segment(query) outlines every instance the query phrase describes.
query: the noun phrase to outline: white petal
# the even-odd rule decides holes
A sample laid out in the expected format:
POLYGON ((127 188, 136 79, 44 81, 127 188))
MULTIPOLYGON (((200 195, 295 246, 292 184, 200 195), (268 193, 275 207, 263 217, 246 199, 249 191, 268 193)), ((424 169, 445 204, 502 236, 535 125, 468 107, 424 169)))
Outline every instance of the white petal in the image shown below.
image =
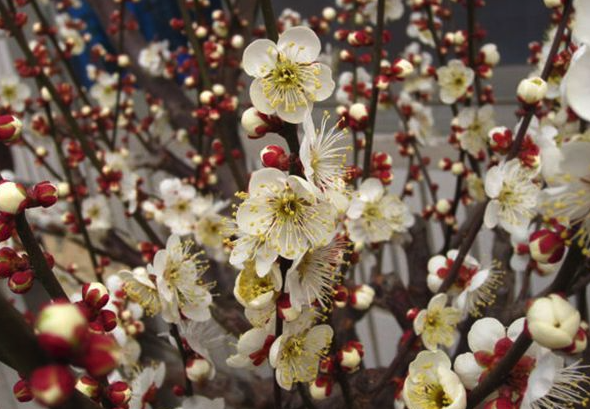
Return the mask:
POLYGON ((506 336, 506 331, 504 325, 494 318, 484 318, 475 322, 468 333, 468 343, 472 352, 484 351, 493 352, 496 342, 506 336))
POLYGON ((248 75, 259 78, 263 77, 269 73, 275 65, 277 58, 277 46, 273 41, 266 39, 258 39, 250 44, 244 51, 242 63, 245 71, 248 75))
POLYGON ((499 216, 500 206, 499 202, 496 200, 492 200, 487 206, 485 211, 484 220, 485 226, 490 229, 494 228, 498 224, 499 220, 499 216))
POLYGON ((473 390, 477 385, 480 377, 483 371, 481 367, 477 363, 473 354, 469 353, 465 353, 458 356, 455 361, 454 365, 454 369, 467 389, 473 390))
MULTIPOLYGON (((566 80, 565 89, 568 105, 575 111, 577 115, 586 120, 590 120, 590 77, 587 72, 590 72, 590 50, 586 49, 586 51, 575 61, 571 65, 568 71, 566 80)), ((585 29, 588 34, 588 25, 585 29)), ((586 0, 580 3, 588 3, 586 0)))
POLYGON ((270 104, 268 100, 263 91, 262 82, 261 80, 257 78, 252 83, 250 87, 250 98, 252 103, 257 110, 265 114, 270 115, 274 114, 275 110, 270 104))
POLYGON ((303 26, 297 26, 289 29, 280 35, 277 45, 278 49, 286 54, 288 58, 295 62, 304 63, 311 63, 316 61, 321 51, 321 43, 314 31, 307 27, 303 26))

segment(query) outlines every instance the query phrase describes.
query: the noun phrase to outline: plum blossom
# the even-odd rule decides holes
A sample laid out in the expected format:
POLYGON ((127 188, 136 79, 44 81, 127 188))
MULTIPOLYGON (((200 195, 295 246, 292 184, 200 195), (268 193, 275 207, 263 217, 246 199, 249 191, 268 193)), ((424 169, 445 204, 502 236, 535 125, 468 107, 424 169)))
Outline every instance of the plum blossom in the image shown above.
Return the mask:
POLYGON ((443 103, 448 104, 452 104, 465 95, 468 89, 473 83, 475 75, 473 70, 465 65, 461 60, 451 60, 446 66, 442 67, 437 70, 438 82, 440 89, 440 98, 443 103))
POLYGON ((18 112, 23 111, 25 107, 25 101, 31 96, 31 91, 28 85, 21 81, 18 77, 9 75, 3 75, 0 79, 0 107, 7 109, 8 108, 18 112))
POLYGON ((266 39, 257 40, 250 44, 244 52, 243 61, 243 67, 247 74, 255 78, 250 87, 250 97, 256 109, 267 115, 275 114, 285 121, 293 123, 301 123, 311 110, 315 102, 327 99, 332 93, 335 87, 330 67, 316 61, 321 51, 321 44, 319 39, 313 31, 306 27, 300 26, 288 29, 281 34, 277 43, 266 39))
POLYGON ((461 147, 476 158, 481 152, 486 152, 487 146, 488 132, 495 126, 494 117, 494 108, 490 105, 485 105, 480 108, 465 108, 458 114, 458 125, 461 129, 457 134, 461 147))
POLYGON ((414 320, 413 324, 416 335, 420 336, 425 347, 430 350, 436 350, 440 344, 450 348, 455 339, 455 332, 457 324, 460 322, 461 314, 459 310, 453 307, 446 307, 448 299, 447 294, 437 294, 429 302, 427 308, 420 311, 414 320))
POLYGON ((151 43, 139 53, 138 60, 139 65, 151 75, 157 77, 163 76, 165 73, 165 64, 170 58, 169 43, 166 39, 165 41, 151 43))

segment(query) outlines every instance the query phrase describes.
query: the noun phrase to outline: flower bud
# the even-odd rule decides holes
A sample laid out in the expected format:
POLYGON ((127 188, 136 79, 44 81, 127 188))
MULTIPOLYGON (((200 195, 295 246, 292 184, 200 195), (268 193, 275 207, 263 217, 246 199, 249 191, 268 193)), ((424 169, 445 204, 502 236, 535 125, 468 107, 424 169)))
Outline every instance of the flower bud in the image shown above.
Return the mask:
POLYGON ((281 146, 275 145, 268 145, 261 150, 260 157, 262 163, 264 167, 269 167, 276 168, 282 170, 287 170, 289 167, 289 157, 281 146))
POLYGON ((97 378, 108 375, 111 372, 118 366, 121 353, 120 348, 116 341, 112 336, 100 334, 89 334, 82 356, 80 358, 80 363, 90 375, 97 378))
POLYGON ((250 138, 255 139, 262 137, 267 133, 268 128, 267 124, 263 119, 260 113, 253 106, 245 111, 242 115, 241 120, 241 124, 247 133, 250 138))
POLYGON ((375 295, 375 291, 372 287, 365 284, 362 284, 354 289, 350 295, 351 305, 354 309, 363 311, 368 309, 372 305, 375 295))
POLYGON ((336 10, 332 7, 325 7, 322 11, 322 16, 325 20, 330 21, 334 20, 336 18, 337 14, 336 10))
POLYGON ((564 352, 570 354, 575 355, 585 351, 588 341, 588 325, 586 322, 582 321, 572 344, 568 347, 563 349, 564 352))
POLYGON ((14 269, 17 262, 20 259, 18 255, 15 250, 9 247, 0 248, 0 278, 8 278, 14 273, 14 269))
POLYGON ((213 92, 208 90, 204 90, 206 91, 201 92, 199 96, 199 101, 204 105, 208 105, 215 101, 215 96, 213 92))
POLYGON ((487 65, 493 67, 497 65, 500 61, 500 55, 496 45, 491 43, 483 45, 480 51, 482 56, 483 62, 487 65))
POLYGON ((84 303, 89 307, 94 310, 99 310, 106 305, 109 300, 109 296, 107 288, 102 284, 98 282, 93 282, 84 284, 82 291, 82 295, 84 303))
POLYGON ((239 35, 233 35, 231 39, 231 46, 235 49, 240 49, 242 48, 244 44, 244 40, 243 36, 239 35))
POLYGON ((358 370, 364 354, 363 348, 361 343, 354 341, 350 341, 338 352, 337 357, 339 364, 341 368, 344 372, 352 373, 358 370))
POLYGON ((531 335, 532 339, 542 346, 552 349, 558 349, 565 348, 571 345, 578 331, 580 324, 580 314, 567 300, 556 294, 550 294, 549 296, 536 299, 530 306, 527 312, 527 319, 528 329, 531 335))
POLYGON ((517 89, 517 94, 520 101, 526 104, 534 105, 541 101, 546 95, 548 88, 547 84, 541 77, 535 77, 522 80, 519 85, 517 89))
POLYGON ((10 115, 0 115, 0 141, 6 144, 10 144, 19 140, 22 134, 22 130, 23 126, 21 121, 17 117, 10 115))
POLYGON ((333 382, 329 377, 320 375, 310 384, 309 389, 310 396, 315 400, 322 400, 327 398, 331 395, 332 391, 333 382))
POLYGON ((494 152, 502 154, 507 154, 512 146, 513 140, 513 134, 511 130, 505 127, 496 127, 489 131, 490 147, 494 152))
POLYGON ((186 376, 190 381, 195 382, 201 382, 207 379, 210 375, 212 370, 212 366, 207 360, 202 357, 192 357, 187 362, 185 370, 186 376))
POLYGON ((33 397, 29 384, 26 380, 22 379, 17 381, 13 387, 13 393, 15 397, 18 401, 22 403, 32 401, 33 397))
POLYGON ((102 329, 106 332, 109 332, 115 329, 117 325, 117 315, 113 311, 105 309, 104 309, 100 311, 99 315, 99 319, 102 325, 102 329))
POLYGON ((85 375, 78 379, 75 388, 80 392, 90 398, 94 399, 98 398, 100 390, 100 386, 99 382, 95 379, 91 377, 85 375))
POLYGON ((411 62, 401 58, 394 61, 393 67, 393 71, 397 78, 402 79, 406 78, 414 72, 414 67, 411 62))
POLYGON ((42 348, 54 356, 59 357, 66 357, 79 348, 86 334, 88 324, 86 318, 76 305, 68 303, 55 303, 47 306, 42 309, 35 323, 39 342, 42 348))
POLYGON ((26 206, 28 201, 27 198, 26 189, 20 184, 4 180, 5 181, 0 181, 0 212, 3 212, 14 215, 23 211, 26 206))
POLYGON ((344 286, 342 285, 337 285, 334 291, 334 305, 338 308, 342 308, 346 307, 348 299, 349 293, 348 289, 344 286))
POLYGON ((351 106, 349 110, 349 114, 355 121, 360 122, 366 121, 368 118, 368 110, 365 104, 361 103, 356 103, 352 105, 351 106))
POLYGON ((15 221, 13 216, 6 213, 2 213, 0 210, 0 242, 7 240, 11 237, 13 232, 15 228, 15 221))
POLYGON ((297 319, 301 315, 301 311, 294 308, 291 304, 289 294, 283 293, 279 298, 278 302, 277 300, 278 313, 281 318, 287 322, 291 322, 297 319))
POLYGON ((132 396, 132 392, 129 386, 126 382, 118 381, 108 385, 106 395, 109 401, 114 405, 118 407, 124 407, 128 403, 132 396))
POLYGON ((554 264, 561 260, 565 251, 565 240, 561 237, 560 233, 546 229, 542 229, 531 234, 529 238, 529 244, 530 254, 533 259, 539 263, 546 264, 554 264))
POLYGON ((33 271, 29 269, 30 270, 18 271, 11 275, 8 281, 8 286, 11 291, 16 294, 23 294, 27 292, 32 288, 34 281, 34 275, 33 271))
POLYGON ((76 382, 75 378, 67 366, 59 365, 48 365, 34 370, 30 378, 30 386, 32 394, 37 401, 46 406, 53 407, 61 405, 71 396, 74 391, 76 382))
POLYGON ((441 215, 446 215, 451 210, 452 206, 452 202, 448 199, 441 199, 436 203, 435 208, 437 213, 441 215))
POLYGON ((59 197, 58 188, 54 185, 48 181, 44 181, 35 185, 32 189, 29 190, 29 197, 32 202, 31 206, 40 206, 46 208, 50 207, 56 203, 59 197))

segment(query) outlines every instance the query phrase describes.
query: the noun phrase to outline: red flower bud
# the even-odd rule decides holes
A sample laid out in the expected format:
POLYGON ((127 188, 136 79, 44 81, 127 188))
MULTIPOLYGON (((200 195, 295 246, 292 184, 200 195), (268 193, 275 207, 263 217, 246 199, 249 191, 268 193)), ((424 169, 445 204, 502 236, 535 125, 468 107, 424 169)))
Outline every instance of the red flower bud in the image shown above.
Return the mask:
POLYGON ((93 282, 91 283, 87 283, 83 285, 82 292, 83 301, 92 309, 99 310, 106 305, 109 300, 109 296, 107 288, 102 284, 98 282, 93 282))
POLYGON ((31 202, 28 207, 36 207, 40 206, 46 208, 50 207, 56 203, 58 199, 58 191, 57 187, 48 181, 44 181, 35 185, 32 189, 29 189, 29 198, 31 202))
POLYGON ((30 380, 30 385, 31 391, 36 400, 49 407, 53 407, 61 405, 70 397, 74 390, 76 382, 75 378, 68 367, 60 365, 50 365, 36 369, 32 374, 30 380))
POLYGON ((32 288, 34 280, 34 275, 32 270, 25 270, 16 272, 9 278, 8 282, 8 286, 11 291, 16 294, 23 294, 27 292, 32 288))
POLYGON ((9 247, 5 247, 0 249, 0 278, 8 278, 14 271, 15 264, 19 257, 17 253, 13 249, 9 247))
POLYGON ((113 405, 118 406, 123 406, 127 404, 131 397, 132 392, 129 386, 126 382, 121 381, 117 381, 109 385, 106 392, 106 396, 113 405))
POLYGON ((283 148, 277 145, 269 145, 261 150, 260 156, 263 166, 268 167, 276 168, 282 170, 287 170, 289 167, 289 157, 283 148))
POLYGON ((29 386, 29 384, 26 380, 22 379, 17 381, 13 387, 13 391, 14 395, 19 402, 28 402, 32 400, 33 396, 29 386))
POLYGON ((22 132, 22 122, 17 117, 10 115, 0 115, 0 142, 10 144, 20 139, 22 132))
POLYGON ((86 344, 81 356, 79 358, 79 362, 87 371, 92 377, 101 377, 107 375, 118 366, 120 355, 120 348, 114 338, 108 335, 96 334, 89 334, 86 344))
POLYGON ((38 339, 41 347, 55 357, 68 357, 80 348, 87 332, 87 319, 81 311, 76 305, 68 303, 56 303, 49 305, 42 309, 36 321, 35 326, 38 332, 38 339))
POLYGON ((545 264, 553 264, 559 261, 563 257, 565 250, 565 240, 561 237, 560 233, 552 231, 548 229, 542 229, 531 234, 529 238, 529 248, 531 257, 537 262, 545 264))
POLYGON ((13 216, 7 213, 0 212, 0 241, 4 241, 9 239, 12 235, 15 228, 15 221, 13 216))

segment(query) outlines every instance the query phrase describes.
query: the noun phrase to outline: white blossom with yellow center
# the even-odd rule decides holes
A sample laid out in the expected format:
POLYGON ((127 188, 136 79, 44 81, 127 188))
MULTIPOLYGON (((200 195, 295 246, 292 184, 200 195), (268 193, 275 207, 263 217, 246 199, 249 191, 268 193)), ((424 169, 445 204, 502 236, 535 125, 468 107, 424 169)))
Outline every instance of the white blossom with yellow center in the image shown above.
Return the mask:
POLYGON ((264 241, 282 257, 293 260, 302 255, 306 251, 320 246, 327 245, 335 233, 336 210, 333 205, 316 195, 317 190, 307 181, 297 176, 287 176, 282 172, 272 167, 254 172, 249 183, 249 195, 239 207, 236 213, 236 220, 239 230, 245 234, 257 236, 260 241, 264 241))
POLYGON ((161 304, 157 288, 156 287, 155 282, 144 267, 138 267, 130 271, 124 270, 119 272, 119 275, 123 281, 122 288, 128 298, 132 301, 140 305, 148 316, 154 316, 161 311, 161 304))
POLYGON ((258 111, 270 115, 275 114, 285 121, 292 123, 302 123, 305 117, 312 110, 314 102, 326 100, 332 93, 335 87, 330 68, 324 64, 316 62, 321 50, 321 42, 315 33, 307 27, 300 26, 291 28, 281 34, 277 43, 267 39, 260 39, 255 41, 246 48, 243 57, 243 67, 247 74, 255 78, 250 87, 250 95, 252 103, 258 111))
POLYGON ((484 221, 487 228, 493 228, 498 225, 508 232, 514 234, 527 228, 528 224, 535 214, 535 209, 540 188, 533 182, 536 172, 521 166, 519 159, 513 159, 508 162, 504 162, 490 169, 486 175, 485 188, 486 193, 491 200, 486 207, 484 221))
POLYGON ((270 273, 262 277, 257 274, 254 262, 250 261, 245 263, 245 268, 237 276, 233 292, 237 301, 246 308, 250 308, 258 310, 265 308, 269 303, 274 302, 282 287, 282 279, 280 271, 277 264, 273 264, 270 273))
POLYGON ((408 409, 464 409, 466 406, 466 393, 465 388, 457 375, 451 369, 451 362, 447 355, 442 351, 430 352, 432 351, 422 351, 417 356, 415 360, 409 365, 409 373, 404 383, 403 392, 403 399, 408 409))
POLYGON ((380 180, 372 177, 364 181, 359 188, 358 192, 354 195, 347 213, 346 226, 352 241, 366 244, 387 241, 395 235, 404 235, 414 223, 414 218, 407 206, 397 196, 387 193, 380 180))
POLYGON ((446 104, 453 104, 467 92, 468 88, 472 85, 475 76, 474 71, 470 68, 465 66, 463 62, 455 59, 450 61, 446 66, 441 67, 437 70, 438 82, 440 89, 440 97, 442 102, 446 104))
POLYGON ((473 156, 477 156, 481 151, 485 152, 487 148, 488 136, 488 132, 495 126, 494 117, 494 108, 490 105, 486 105, 480 108, 464 108, 459 114, 458 119, 458 123, 461 129, 457 134, 461 147, 473 156))
POLYGON ((0 107, 6 108, 10 108, 15 111, 19 112, 24 110, 26 99, 30 97, 31 92, 29 87, 16 76, 3 76, 0 80, 0 107))
POLYGON ((320 359, 327 353, 333 337, 333 329, 327 324, 313 325, 315 318, 313 312, 305 312, 296 320, 285 324, 283 334, 274 341, 270 349, 269 362, 275 370, 276 381, 281 388, 290 390, 295 382, 303 383, 313 381, 317 375, 320 359))
POLYGON ((540 207, 543 214, 550 218, 556 218, 560 223, 575 228, 575 239, 586 255, 590 254, 590 164, 588 160, 590 153, 590 142, 582 141, 574 141, 564 145, 562 149, 563 159, 560 164, 562 174, 560 175, 561 185, 545 189, 542 193, 540 199, 540 207))
POLYGON ((456 308, 446 306, 448 298, 446 294, 436 294, 430 301, 426 309, 421 310, 416 317, 413 323, 415 333, 421 337, 423 343, 426 348, 433 351, 438 349, 439 345, 450 347, 453 343, 455 339, 456 327, 461 319, 461 312, 456 308))
POLYGON ((179 236, 173 235, 167 241, 166 248, 158 251, 154 257, 153 263, 147 266, 148 273, 155 276, 158 291, 162 308, 162 318, 168 323, 180 323, 182 316, 195 321, 207 321, 211 316, 209 308, 212 302, 212 296, 209 291, 212 285, 202 281, 202 276, 207 269, 207 264, 199 259, 200 253, 194 253, 191 249, 191 243, 182 243, 179 236))

